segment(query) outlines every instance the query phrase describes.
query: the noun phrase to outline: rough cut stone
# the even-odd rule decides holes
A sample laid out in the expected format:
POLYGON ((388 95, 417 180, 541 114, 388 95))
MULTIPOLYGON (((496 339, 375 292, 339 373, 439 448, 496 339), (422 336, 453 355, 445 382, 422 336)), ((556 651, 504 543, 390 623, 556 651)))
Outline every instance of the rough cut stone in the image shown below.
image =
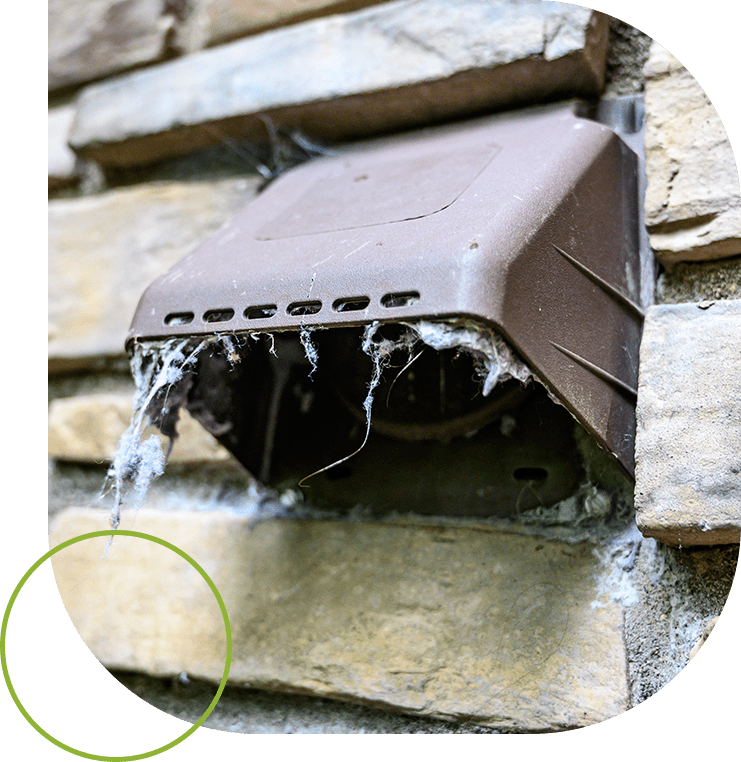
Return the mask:
MULTIPOLYGON (((628 693, 621 607, 598 591, 606 570, 590 545, 572 545, 515 534, 469 528, 287 520, 256 520, 221 511, 159 512, 144 508, 125 512, 121 526, 166 539, 193 557, 209 573, 225 602, 234 636, 231 684, 348 699, 435 717, 470 720, 499 728, 524 731, 548 731, 589 725, 626 711, 628 693)), ((101 558, 105 538, 75 544, 53 558, 57 582, 69 614, 91 651, 108 667, 166 675, 186 674, 218 683, 224 671, 224 625, 211 592, 177 558, 157 560, 148 541, 117 537, 107 558, 101 558)), ((51 547, 71 537, 108 527, 108 512, 94 509, 66 509, 52 528, 51 547)))
POLYGON ((530 0, 492 3, 488 0, 399 0, 347 14, 331 16, 266 32, 88 87, 80 95, 70 142, 76 152, 106 165, 136 165, 202 148, 218 140, 217 135, 266 141, 266 127, 260 116, 269 115, 277 124, 321 138, 336 140, 390 131, 511 105, 579 94, 596 94, 603 84, 608 25, 606 16, 575 5, 530 0))
POLYGON ((737 209, 730 209, 715 216, 706 221, 700 221, 686 229, 680 229, 665 233, 655 232, 649 233, 650 243, 656 255, 663 264, 670 267, 678 262, 716 260, 738 256, 741 252, 741 203, 737 209))
POLYGON ((210 182, 153 183, 86 197, 51 201, 49 205, 49 359, 52 371, 91 361, 96 357, 121 355, 126 334, 138 300, 150 282, 188 253, 229 219, 255 195, 259 181, 251 177, 210 182))
POLYGON ((674 545, 700 545, 738 543, 741 526, 741 300, 654 306, 647 313, 641 348, 637 413, 635 502, 639 527, 644 534, 674 545))
POLYGON ((166 3, 161 0, 49 0, 48 7, 49 26, 48 47, 49 69, 49 89, 53 90, 100 78, 134 66, 159 60, 165 52, 167 35, 175 20, 174 14, 166 12, 166 3))
POLYGON ((48 183, 50 189, 74 183, 78 178, 75 153, 68 147, 67 138, 75 113, 74 106, 67 105, 50 109, 48 121, 48 183))
POLYGON ((646 201, 646 221, 650 232, 651 244, 660 260, 667 265, 680 261, 716 259, 741 254, 741 195, 737 169, 731 146, 718 114, 700 85, 678 61, 660 45, 653 43, 644 71, 646 75, 646 155, 648 182, 646 201))
POLYGON ((268 27, 298 22, 321 16, 353 11, 366 6, 377 4, 385 0, 197 0, 184 24, 179 25, 177 39, 180 46, 191 51, 202 47, 222 43, 268 27))
MULTIPOLYGON (((96 393, 52 400, 49 411, 48 441, 49 455, 54 458, 67 461, 98 463, 110 460, 117 449, 120 438, 130 423, 133 407, 133 395, 124 393, 96 393)), ((197 422, 186 411, 182 409, 178 426, 178 435, 168 461, 172 463, 183 463, 232 460, 230 454, 197 422)), ((168 439, 154 430, 145 432, 145 438, 151 433, 158 434, 165 448, 168 439)))

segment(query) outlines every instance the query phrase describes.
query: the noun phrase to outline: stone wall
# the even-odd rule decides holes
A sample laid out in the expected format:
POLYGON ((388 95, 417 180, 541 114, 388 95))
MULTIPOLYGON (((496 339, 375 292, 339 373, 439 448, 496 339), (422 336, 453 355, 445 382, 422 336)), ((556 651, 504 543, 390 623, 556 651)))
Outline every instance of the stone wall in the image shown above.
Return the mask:
MULTIPOLYGON (((189 2, 97 2, 50 3, 49 220, 49 472, 52 543, 107 525, 110 497, 97 497, 132 404, 134 393, 122 344, 139 295, 152 279, 194 248, 258 193, 263 180, 252 148, 268 141, 264 118, 323 140, 344 141, 560 99, 645 92, 648 190, 645 211, 651 245, 662 266, 640 356, 635 521, 595 537, 515 533, 465 521, 328 522, 308 512, 288 520, 279 506, 260 506, 255 486, 237 462, 196 423, 184 421, 166 473, 152 486, 144 509, 124 514, 123 527, 133 526, 182 546, 213 574, 235 618, 235 660, 230 691, 209 720, 210 726, 247 732, 286 731, 286 721, 268 717, 276 702, 301 732, 335 732, 337 715, 343 732, 538 732, 578 727, 614 716, 649 697, 681 670, 712 627, 725 601, 735 569, 741 506, 741 412, 736 365, 741 323, 737 290, 741 274, 741 201, 735 164, 722 125, 702 89, 672 55, 624 23, 577 6, 509 0, 354 2, 350 0, 196 0, 189 2), (398 723, 371 706, 400 713, 398 723), (332 708, 338 699, 363 709, 332 708), (258 728, 247 717, 268 716, 258 728)), ((147 700, 191 721, 200 714, 188 701, 221 676, 218 616, 195 591, 183 607, 183 570, 164 568, 160 588, 145 595, 145 581, 124 593, 115 612, 107 607, 103 577, 94 607, 101 621, 74 619, 92 605, 73 584, 64 595, 70 613, 96 655, 147 700), (200 651, 176 635, 191 626, 196 611, 200 651)), ((110 573, 132 578, 151 560, 142 549, 118 555, 114 546, 110 573)), ((60 586, 99 561, 98 549, 56 563, 60 586)))

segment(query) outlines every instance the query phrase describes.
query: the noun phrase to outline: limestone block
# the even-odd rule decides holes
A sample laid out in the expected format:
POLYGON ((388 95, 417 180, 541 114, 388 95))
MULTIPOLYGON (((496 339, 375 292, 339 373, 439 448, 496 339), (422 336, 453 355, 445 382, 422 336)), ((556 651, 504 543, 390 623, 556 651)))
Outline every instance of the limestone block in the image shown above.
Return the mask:
MULTIPOLYGON (((259 521, 224 511, 161 512, 144 508, 124 513, 122 526, 163 538, 190 554, 211 576, 226 605, 234 638, 230 682, 235 685, 345 699, 441 718, 464 719, 499 728, 524 731, 548 731, 590 725, 627 709, 626 656, 623 643, 623 608, 604 591, 607 566, 590 544, 573 545, 484 528, 273 519, 259 521)), ((58 586, 74 624, 95 655, 108 667, 166 675, 186 674, 218 683, 224 670, 223 625, 209 589, 192 584, 193 573, 152 562, 143 541, 117 537, 107 558, 101 558, 104 540, 74 544, 53 559, 58 586)), ((107 511, 71 508, 62 512, 53 526, 50 545, 109 526, 107 511)))
POLYGON ((49 356, 51 369, 61 368, 74 361, 90 362, 96 357, 122 354, 125 337, 138 300, 148 284, 187 254, 228 220, 255 195, 259 181, 251 177, 210 182, 153 183, 80 198, 55 200, 49 203, 49 356))
POLYGON ((741 300, 653 306, 647 314, 641 348, 637 412, 635 501, 638 525, 643 533, 667 543, 681 546, 738 543, 741 526, 741 300))
POLYGON ((78 153, 108 166, 142 164, 212 145, 221 136, 266 141, 266 128, 259 115, 268 115, 281 126, 299 129, 318 138, 337 140, 391 131, 472 113, 563 96, 596 94, 603 84, 608 25, 605 16, 579 6, 530 0, 493 3, 488 0, 398 0, 351 13, 331 16, 272 30, 84 88, 79 98, 77 116, 71 132, 71 144, 78 153))
MULTIPOLYGON (((48 441, 49 455, 54 458, 68 461, 98 463, 110 461, 117 449, 120 438, 130 423, 133 407, 133 394, 119 393, 96 393, 56 399, 50 404, 48 441)), ((169 458, 170 463, 210 462, 231 460, 231 455, 196 421, 185 410, 181 410, 177 438, 169 458)), ((144 436, 154 433, 160 437, 164 450, 168 440, 154 429, 144 431, 144 436)))
POLYGON ((178 31, 178 42, 186 49, 191 50, 225 42, 268 27, 297 22, 320 16, 347 12, 378 3, 385 0, 198 0, 194 5, 193 11, 178 31))
POLYGON ((653 232, 649 234, 651 245, 658 259, 668 267, 680 262, 717 260, 725 258, 735 257, 741 253, 741 203, 738 208, 730 209, 708 219, 699 219, 697 223, 686 229, 681 228, 670 232, 653 232))
POLYGON ((160 0, 48 0, 49 27, 48 48, 50 90, 94 80, 131 67, 160 59, 165 51, 167 34, 174 24, 175 17, 165 12, 165 4, 160 0))
POLYGON ((678 261, 717 259, 741 254, 741 195, 737 169, 730 143, 719 116, 700 85, 680 63, 660 45, 653 43, 644 72, 647 76, 645 98, 647 120, 645 141, 648 184, 646 199, 646 221, 650 232, 651 244, 660 260, 669 265, 678 261))
POLYGON ((48 176, 49 188, 61 186, 75 182, 78 178, 78 173, 76 169, 76 158, 74 153, 67 144, 67 138, 74 116, 74 106, 66 105, 53 108, 49 110, 48 128, 48 176))

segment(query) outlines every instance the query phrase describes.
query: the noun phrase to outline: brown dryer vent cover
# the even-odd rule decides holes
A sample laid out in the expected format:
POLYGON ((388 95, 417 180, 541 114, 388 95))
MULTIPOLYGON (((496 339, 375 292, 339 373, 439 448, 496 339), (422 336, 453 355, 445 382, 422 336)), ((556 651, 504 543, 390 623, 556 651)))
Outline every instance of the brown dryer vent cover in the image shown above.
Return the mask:
POLYGON ((638 350, 641 331, 641 242, 639 200, 639 158, 614 129, 579 114, 573 103, 444 126, 363 145, 300 166, 279 177, 226 226, 150 286, 140 301, 128 341, 245 332, 269 333, 429 319, 465 318, 498 331, 527 363, 539 380, 630 474, 633 470, 634 413, 638 350))

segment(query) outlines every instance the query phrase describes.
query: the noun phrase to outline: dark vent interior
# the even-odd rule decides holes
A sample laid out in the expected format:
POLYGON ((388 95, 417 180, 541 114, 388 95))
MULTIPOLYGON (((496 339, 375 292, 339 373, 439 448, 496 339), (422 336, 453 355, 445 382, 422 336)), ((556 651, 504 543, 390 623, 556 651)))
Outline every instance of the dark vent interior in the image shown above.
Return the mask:
MULTIPOLYGON (((483 397, 471 358, 452 350, 438 352, 429 348, 400 375, 409 360, 405 353, 393 356, 374 397, 371 431, 364 448, 356 456, 305 481, 306 497, 320 508, 348 510, 359 504, 373 512, 406 511, 514 518, 520 513, 564 499, 577 489, 584 474, 574 444, 574 420, 564 408, 554 404, 540 385, 523 386, 516 381, 503 384, 488 398, 483 397)), ((313 334, 320 360, 312 374, 297 332, 286 332, 276 336, 273 355, 270 340, 252 341, 241 346, 242 359, 234 368, 225 354, 217 349, 201 354, 186 405, 250 471, 267 484, 294 488, 305 477, 355 451, 364 440, 366 428, 363 404, 373 369, 370 358, 357 351, 363 338, 361 330, 337 328, 313 334)))

